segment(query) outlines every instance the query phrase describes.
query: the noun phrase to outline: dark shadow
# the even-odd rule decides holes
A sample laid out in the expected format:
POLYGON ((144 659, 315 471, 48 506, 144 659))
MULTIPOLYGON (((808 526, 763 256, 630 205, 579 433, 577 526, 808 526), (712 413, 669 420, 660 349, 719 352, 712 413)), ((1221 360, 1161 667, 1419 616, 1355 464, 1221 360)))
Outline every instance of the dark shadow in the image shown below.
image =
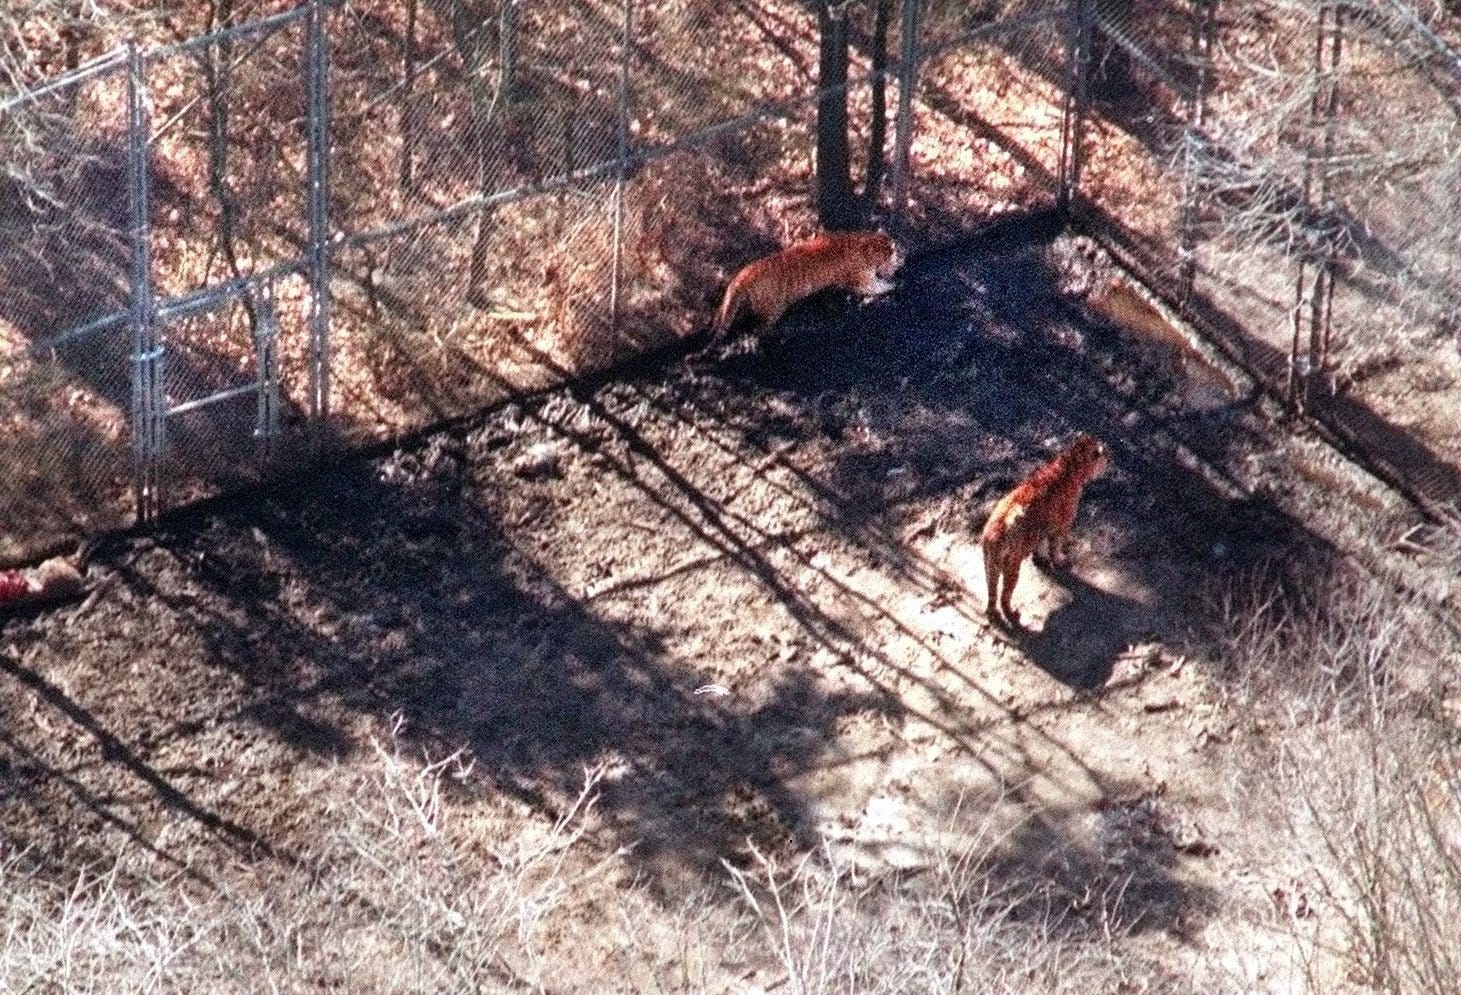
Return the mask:
MULTIPOLYGON (((145 786, 159 805, 206 828, 231 848, 250 856, 273 855, 272 847, 255 833, 199 803, 177 787, 98 720, 96 716, 55 685, 7 653, 0 655, 0 673, 35 696, 36 701, 63 717, 88 736, 99 752, 102 762, 116 767, 145 786)), ((89 809, 108 820, 115 820, 124 825, 129 821, 124 817, 117 817, 101 798, 89 797, 76 778, 77 770, 66 772, 51 769, 45 779, 57 778, 68 783, 89 809)), ((29 754, 31 762, 44 765, 35 754, 13 740, 5 744, 22 756, 29 754)), ((135 838, 139 835, 134 827, 127 832, 135 838)))
MULTIPOLYGON (((777 327, 728 344, 708 375, 681 378, 675 387, 681 405, 702 409, 717 403, 725 383, 739 395, 779 397, 776 414, 728 413, 747 445, 769 457, 784 446, 822 445, 828 449, 826 470, 801 482, 823 498, 830 525, 878 552, 932 591, 952 581, 974 591, 982 605, 983 578, 946 578, 918 563, 894 534, 902 509, 939 499, 967 502, 958 518, 973 537, 995 499, 1079 430, 1102 436, 1114 452, 1114 468, 1089 488, 1081 521, 1099 520, 1108 527, 1107 552, 1155 590, 1163 586, 1161 575, 1146 576, 1145 543, 1204 563, 1243 547, 1245 530, 1258 527, 1272 544, 1328 549, 1324 542, 1298 526, 1272 527, 1278 509, 1262 510, 1224 470, 1236 452, 1261 442, 1244 418, 1255 398, 1238 398, 1217 412, 1191 412, 1182 406, 1175 373, 1144 362, 1070 291, 1085 264, 1066 248, 1058 211, 1002 219, 975 235, 911 259, 893 295, 861 305, 832 295, 796 306, 777 327)), ((1080 689, 1100 685, 1133 632, 1109 631, 1071 659, 1065 650, 1083 627, 1125 601, 1063 574, 1058 581, 1076 585, 1073 603, 1051 618, 1052 630, 1029 644, 1030 655, 1055 678, 1080 689)))
POLYGON ((1048 930, 1057 939, 1079 942, 1109 942, 1110 936, 1162 932, 1188 942, 1195 940, 1194 926, 1218 911, 1220 898, 1212 889, 1183 880, 1183 863, 1192 855, 1177 844, 1162 801, 1146 790, 1135 786, 1101 801, 1091 818, 1100 826, 1090 843, 1076 846, 1052 822, 1035 814, 1013 832, 1008 854, 989 859, 983 875, 971 882, 965 900, 974 901, 982 894, 1007 896, 1007 914, 1012 920, 1048 930), (998 889, 988 887, 990 881, 999 883, 998 889))
POLYGON ((1014 643, 1039 667, 1057 681, 1078 691, 1091 691, 1104 687, 1110 679, 1119 656, 1131 645, 1154 635, 1132 620, 1141 616, 1141 609, 1128 598, 1101 590, 1083 581, 1071 571, 1060 571, 1052 576, 1069 594, 1069 600, 1048 615, 1038 633, 1019 628, 1010 633, 1014 643))
MULTIPOLYGON (((381 465, 346 466, 298 502, 280 494, 224 501, 177 516, 149 543, 146 568, 120 561, 116 586, 131 608, 101 602, 91 610, 102 618, 127 618, 145 604, 150 636, 172 631, 200 645, 196 659, 148 686, 123 688, 107 702, 108 718, 96 717, 51 694, 45 703, 103 740, 110 765, 142 778, 162 800, 200 821, 250 833, 262 811, 224 817, 185 808, 186 793, 153 775, 145 757, 214 723, 262 730, 296 754, 338 758, 358 748, 349 715, 403 716, 409 739, 433 750, 469 747, 483 774, 472 790, 504 791, 551 812, 557 798, 573 795, 584 767, 607 755, 623 756, 631 772, 604 791, 600 809, 646 871, 693 867, 710 874, 750 839, 763 849, 810 845, 808 813, 789 783, 813 768, 841 717, 868 711, 897 715, 901 706, 890 696, 825 692, 808 674, 762 689, 762 704, 743 709, 692 693, 704 679, 664 660, 659 633, 601 622, 503 535, 465 487, 471 445, 495 446, 489 433, 478 442, 439 437, 428 452, 403 453, 381 465), (154 718, 128 717, 130 698, 175 702, 159 726, 156 705, 136 707, 154 718), (204 704, 195 696, 222 675, 233 689, 204 704), (107 722, 136 729, 140 747, 107 729, 107 722)), ((105 806, 110 817, 130 819, 139 799, 105 806)), ((129 653, 125 635, 103 653, 129 653)), ((517 507, 528 512, 538 499, 527 493, 517 507)))

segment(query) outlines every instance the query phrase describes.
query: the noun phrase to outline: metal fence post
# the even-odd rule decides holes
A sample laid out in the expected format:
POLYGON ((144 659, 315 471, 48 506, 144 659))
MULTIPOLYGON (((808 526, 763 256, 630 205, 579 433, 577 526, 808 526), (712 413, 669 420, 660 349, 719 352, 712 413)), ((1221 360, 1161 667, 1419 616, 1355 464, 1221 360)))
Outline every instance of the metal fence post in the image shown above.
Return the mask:
POLYGON ((1079 192, 1081 171, 1083 166, 1083 142, 1084 122, 1087 110, 1087 90, 1090 61, 1089 54, 1091 42, 1091 15, 1089 0, 1071 0, 1068 81, 1064 113, 1062 119, 1061 153, 1058 184, 1058 207, 1063 212, 1069 212, 1075 198, 1079 192))
POLYGON ((272 455, 272 448, 279 431, 279 385, 277 352, 278 322, 273 278, 263 280, 253 307, 257 318, 254 324, 255 361, 258 373, 256 422, 254 432, 266 455, 272 455))
POLYGON ((326 20, 329 0, 310 0, 306 46, 307 77, 308 185, 309 244, 306 252, 311 301, 309 314, 310 364, 309 414, 313 441, 317 449, 322 442, 330 413, 330 298, 328 204, 329 188, 328 79, 329 65, 326 20))
POLYGON ((160 509, 158 462, 165 440, 165 396, 162 383, 163 347, 157 334, 151 272, 148 143, 150 127, 146 101, 144 56, 134 41, 128 41, 128 168, 130 227, 130 262, 132 346, 131 363, 135 511, 138 522, 151 521, 160 509))
POLYGON ((1343 8, 1333 1, 1319 4, 1315 24, 1313 64, 1302 177, 1303 206, 1306 213, 1297 260, 1288 382, 1289 403, 1300 416, 1307 413, 1316 378, 1325 372, 1336 237, 1325 213, 1330 210, 1329 197, 1336 115, 1338 110, 1337 83, 1343 52, 1343 8), (1315 269, 1313 280, 1306 293, 1306 269, 1311 263, 1315 269), (1316 152, 1315 133, 1322 125, 1322 139, 1316 152), (1307 304, 1307 328, 1304 312, 1307 304))
POLYGON ((1190 40, 1190 54, 1197 68, 1191 92, 1187 96, 1187 120, 1183 136, 1183 199, 1179 240, 1179 277, 1183 304, 1188 302, 1194 292, 1197 272, 1197 253, 1200 187, 1199 165, 1204 137, 1207 86, 1210 77, 1212 40, 1219 0, 1192 0, 1192 30, 1190 40))
POLYGON ((916 85, 919 50, 919 36, 920 0, 903 0, 900 34, 900 61, 898 67, 898 105, 894 141, 894 154, 891 173, 892 221, 895 230, 901 231, 905 227, 913 124, 912 96, 916 85))
POLYGON ((1332 327, 1332 306, 1339 239, 1342 237, 1331 214, 1335 209, 1332 199, 1331 185, 1333 180, 1338 121, 1341 105, 1339 99, 1339 79, 1344 57, 1345 33, 1345 7, 1336 3, 1329 8, 1328 60, 1320 110, 1324 121, 1321 166, 1315 205, 1324 219, 1321 234, 1323 251, 1316 280, 1316 294, 1311 307, 1310 352, 1314 362, 1314 372, 1321 377, 1327 374, 1329 366, 1328 354, 1332 327))
POLYGON ((611 335, 617 345, 619 328, 623 246, 624 192, 628 166, 630 123, 630 76, 633 0, 624 0, 620 52, 618 107, 616 126, 616 162, 613 198, 613 237, 610 300, 611 335))

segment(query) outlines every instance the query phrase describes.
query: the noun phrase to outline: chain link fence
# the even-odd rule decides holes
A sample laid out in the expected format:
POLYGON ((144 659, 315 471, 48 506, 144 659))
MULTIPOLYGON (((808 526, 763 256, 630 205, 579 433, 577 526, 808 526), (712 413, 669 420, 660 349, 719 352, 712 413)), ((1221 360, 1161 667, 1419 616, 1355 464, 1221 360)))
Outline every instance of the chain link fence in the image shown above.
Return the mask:
POLYGON ((909 216, 908 226, 926 240, 939 240, 969 228, 971 220, 1055 206, 1068 195, 1068 147, 1071 139, 1072 111, 1068 97, 1076 78, 1071 57, 1072 5, 1064 0, 993 0, 984 3, 926 4, 920 18, 918 83, 911 105, 912 152, 907 199, 896 207, 909 216))
MULTIPOLYGON (((1277 393, 1357 438, 1410 416, 1369 387, 1460 328, 1461 60, 1440 27, 1397 0, 873 0, 824 7, 773 0, 726 5, 703 0, 315 1, 158 49, 124 48, 3 103, 0 270, 0 455, 13 470, 0 480, 0 559, 16 559, 299 464, 325 445, 385 439, 598 369, 700 330, 736 267, 814 229, 814 138, 825 35, 833 24, 846 45, 850 172, 862 207, 915 248, 1003 213, 1074 202, 1076 217, 1277 393)), ((1436 460, 1399 468, 1435 491, 1449 485, 1436 460)), ((1402 439, 1369 439, 1383 452, 1406 452, 1402 439)))
POLYGON ((151 353, 138 362, 155 362, 157 434, 141 455, 149 489, 140 496, 145 514, 256 480, 303 452, 311 403, 308 254, 312 236, 310 221, 311 116, 309 110, 311 66, 321 55, 310 43, 307 7, 145 53, 141 60, 146 107, 148 210, 143 230, 150 250, 149 279, 156 299, 150 321, 151 353))
POLYGON ((823 30, 833 23, 846 40, 849 150, 856 194, 872 216, 915 245, 1010 210, 1056 203, 1068 178, 1071 0, 827 4, 824 13, 790 0, 569 0, 311 2, 160 48, 126 48, 0 104, 0 142, 9 165, 0 186, 0 321, 3 457, 16 470, 0 479, 0 560, 15 560, 298 465, 324 446, 390 438, 660 347, 705 326, 729 275, 748 260, 814 230, 814 141, 823 30))
POLYGON ((1293 409, 1310 415, 1421 503, 1444 507, 1461 495, 1461 440, 1419 440, 1404 429, 1427 421, 1423 385, 1397 384, 1421 363, 1441 370, 1461 335, 1461 55, 1442 31, 1458 29, 1454 16, 1393 0, 1259 0, 1242 4, 1210 0, 1089 0, 1079 15, 1090 61, 1081 97, 1081 224, 1098 233, 1177 308, 1293 409))
POLYGON ((72 530, 96 531, 125 523, 134 464, 129 432, 132 406, 131 330, 128 321, 132 260, 126 59, 120 52, 35 92, 0 118, 8 168, 0 178, 0 376, 0 491, 0 514, 7 545, 14 549, 32 535, 53 539, 72 530), (92 122, 85 130, 73 126, 79 116, 92 122))
MULTIPOLYGON (((728 275, 746 259, 813 230, 813 140, 822 25, 807 4, 578 0, 566 2, 313 3, 132 58, 121 50, 5 104, 1 312, 6 460, 16 469, 0 488, 5 556, 267 474, 336 434, 350 443, 394 435, 598 368, 701 327, 728 275)), ((930 0, 829 6, 846 20, 852 175, 872 213, 916 245, 1000 213, 1076 199, 1078 218, 1278 395, 1376 454, 1432 498, 1447 500, 1456 453, 1424 454, 1387 429, 1416 419, 1383 384, 1459 334, 1461 64, 1450 14, 1393 0, 930 0)))

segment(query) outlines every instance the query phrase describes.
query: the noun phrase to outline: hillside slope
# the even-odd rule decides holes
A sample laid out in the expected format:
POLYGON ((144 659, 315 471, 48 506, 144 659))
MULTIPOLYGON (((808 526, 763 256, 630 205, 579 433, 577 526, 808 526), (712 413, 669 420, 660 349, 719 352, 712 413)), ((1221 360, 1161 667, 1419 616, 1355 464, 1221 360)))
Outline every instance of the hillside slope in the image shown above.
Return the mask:
MULTIPOLYGON (((0 988, 46 978, 67 987, 351 990, 753 990, 785 983, 785 958, 757 937, 753 879, 810 853, 896 942, 891 895, 949 883, 1000 897, 987 921, 1046 938, 1045 957, 967 967, 966 983, 1013 990, 1144 989, 1291 990, 1303 968, 1274 893, 1293 894, 1298 873, 1267 851, 1285 816, 1245 795, 1244 773, 1267 765, 1281 747, 1243 703, 1242 675, 1206 653, 1247 595, 1305 605, 1348 573, 1384 569, 1445 592, 1425 558, 1385 551, 1419 522, 1403 502, 1313 440, 1289 434, 1231 370, 1232 396, 1193 400, 1170 356, 1103 323, 1081 301, 1112 269, 1091 245, 1036 216, 910 261, 895 294, 860 307, 832 296, 797 307, 778 329, 706 356, 528 400, 307 483, 198 508, 102 554, 103 588, 84 604, 7 624, 0 662, 0 857, 12 935, 0 988), (1003 633, 985 622, 977 530, 994 499, 1079 430, 1107 441, 1114 466, 1087 491, 1068 575, 1027 569, 1016 598, 1030 631, 1003 633), (47 921, 85 955, 46 960, 47 921), (110 919, 86 909, 131 909, 139 926, 95 935, 110 919), (598 801, 576 806, 587 769, 598 801)), ((1455 660, 1419 660, 1396 680, 1422 686, 1455 660)), ((896 991, 903 974, 871 966, 863 987, 896 991)))

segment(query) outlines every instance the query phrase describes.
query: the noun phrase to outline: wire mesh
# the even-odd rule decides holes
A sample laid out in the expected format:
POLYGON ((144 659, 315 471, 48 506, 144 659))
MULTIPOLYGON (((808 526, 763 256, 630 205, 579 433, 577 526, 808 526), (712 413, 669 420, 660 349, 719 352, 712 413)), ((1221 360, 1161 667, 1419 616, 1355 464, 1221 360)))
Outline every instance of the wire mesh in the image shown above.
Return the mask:
MULTIPOLYGON (((631 131, 642 146, 677 142, 720 123, 733 121, 791 101, 804 101, 816 89, 818 68, 817 19, 810 6, 767 1, 730 5, 709 0, 690 0, 682 5, 635 0, 632 19, 634 41, 630 71, 633 85, 631 131)), ((857 14, 874 5, 870 2, 852 6, 857 14)))
POLYGON ((1458 392, 1448 386, 1461 307, 1461 119, 1461 61, 1455 53, 1432 45, 1408 8, 1397 4, 1336 7, 1323 26, 1322 40, 1332 54, 1316 120, 1310 198, 1316 254, 1300 305, 1307 313, 1299 357, 1310 371, 1303 398, 1310 407, 1334 411, 1350 436, 1378 452, 1422 494, 1443 507, 1461 498, 1461 438, 1425 428, 1454 412, 1458 392), (1419 427, 1414 440, 1393 428, 1419 427))
POLYGON ((511 392, 542 386, 597 364, 604 353, 613 261, 613 164, 621 148, 624 6, 620 3, 431 5, 384 3, 354 5, 334 18, 333 214, 348 233, 332 266, 358 292, 348 296, 331 329, 341 428, 351 438, 388 435, 482 407, 511 392))
MULTIPOLYGON (((727 5, 701 0, 578 0, 563 4, 362 0, 328 8, 329 161, 311 164, 305 81, 326 56, 309 54, 305 6, 155 50, 146 56, 150 230, 166 439, 163 471, 174 502, 212 492, 255 473, 261 410, 285 427, 266 448, 292 445, 310 413, 330 409, 332 424, 348 441, 393 435, 609 364, 703 327, 729 274, 745 262, 815 230, 815 143, 822 28, 833 18, 846 28, 848 84, 829 92, 849 109, 848 164, 854 194, 872 221, 895 221, 906 206, 889 200, 898 87, 913 66, 900 52, 929 63, 916 91, 914 188, 920 223, 941 215, 951 228, 1050 195, 1059 157, 1060 82, 1068 76, 1063 0, 925 6, 929 17, 915 38, 899 37, 914 12, 894 0, 812 7, 786 0, 727 5), (331 298, 327 379, 312 378, 308 271, 327 261, 331 298), (332 240, 325 262, 311 252, 310 187, 327 188, 332 240), (987 89, 980 74, 1016 75, 1003 104, 968 96, 987 89), (278 333, 262 346, 259 301, 268 286, 278 333), (334 401, 322 406, 312 395, 322 384, 334 401), (951 167, 936 166, 951 148, 961 149, 951 167)), ((115 209, 110 279, 76 282, 111 291, 80 315, 126 309, 125 203, 115 209)), ((118 354, 94 360, 113 372, 112 403, 125 402, 129 332, 120 318, 106 340, 118 354)), ((59 334, 78 322, 60 314, 50 322, 59 334)))
POLYGON ((972 223, 1014 211, 1039 209, 1053 204, 1059 195, 1066 94, 1070 76, 1068 3, 989 4, 983 12, 967 10, 924 19, 929 25, 914 106, 915 130, 909 199, 910 226, 932 241, 968 228, 972 223))
POLYGON ((1243 351, 1248 363, 1270 383, 1281 383, 1289 374, 1298 264, 1320 252, 1322 224, 1312 196, 1312 152, 1322 141, 1323 126, 1314 113, 1324 75, 1315 55, 1319 36, 1318 5, 1278 2, 1225 12, 1213 26, 1210 92, 1203 95, 1204 121, 1191 129, 1181 166, 1196 206, 1186 238, 1191 246, 1194 288, 1236 317, 1248 331, 1243 351))
MULTIPOLYGON (((1055 19, 1066 20, 1074 7, 1069 0, 922 0, 919 22, 918 42, 923 58, 931 58, 949 49, 960 47, 975 38, 1005 30, 1018 30, 1025 26, 1055 19)), ((1064 87, 1067 64, 1062 70, 1060 85, 1064 87)))
MULTIPOLYGON (((303 450, 304 399, 300 396, 305 382, 300 359, 280 366, 293 374, 284 377, 277 416, 266 417, 268 379, 279 374, 261 366, 257 336, 267 334, 273 296, 289 301, 301 299, 305 293, 302 278, 281 280, 268 297, 262 291, 236 296, 201 313, 166 321, 161 334, 167 345, 162 370, 162 384, 166 399, 166 443, 160 470, 170 504, 180 505, 260 480, 285 456, 303 450)), ((281 353, 298 357, 304 352, 301 307, 285 308, 273 333, 281 353)))
POLYGON ((163 481, 169 504, 183 503, 257 478, 281 452, 297 444, 308 374, 303 284, 293 273, 309 236, 307 203, 306 34, 302 9, 169 47, 147 57, 145 67, 148 104, 151 278, 160 300, 153 333, 160 348, 163 481), (272 376, 281 376, 289 438, 258 428, 256 416, 272 376), (260 335, 277 339, 278 369, 260 369, 260 335))
POLYGON ((306 237, 304 24, 300 15, 256 30, 239 29, 216 41, 198 41, 150 55, 145 62, 151 133, 148 138, 152 199, 153 283, 162 298, 182 294, 262 271, 297 257, 306 237))
POLYGON ((80 533, 123 523, 130 506, 124 499, 130 478, 126 413, 129 409, 129 332, 115 316, 128 302, 128 203, 124 72, 115 67, 51 88, 42 96, 12 104, 0 119, 0 157, 7 166, 0 178, 0 421, 0 466, 0 557, 10 560, 27 550, 50 548, 80 533))
MULTIPOLYGON (((636 1, 631 18, 634 42, 630 62, 629 138, 632 150, 649 152, 653 158, 630 171, 624 188, 621 267, 623 291, 617 302, 615 345, 622 352, 635 352, 706 329, 728 279, 743 265, 815 230, 813 142, 818 64, 817 15, 811 8, 764 3, 731 6, 698 1, 682 7, 636 1)), ((848 105, 866 107, 868 96, 866 53, 850 37, 848 105)), ((851 134, 849 170, 861 179, 866 159, 866 133, 851 134)))
POLYGON ((1401 2, 1363 3, 1340 0, 1263 0, 1242 4, 1197 0, 1094 0, 1083 191, 1091 221, 1122 248, 1153 284, 1188 307, 1263 382, 1355 444, 1377 466, 1389 465, 1412 493, 1443 503, 1454 500, 1461 441, 1411 438, 1396 427, 1425 421, 1428 408, 1407 382, 1415 360, 1442 370, 1457 335, 1461 176, 1461 57, 1440 30, 1445 14, 1401 2))
POLYGON ((1433 349, 1461 325, 1457 57, 1427 13, 1398 2, 1158 0, 867 0, 819 6, 787 0, 576 0, 553 4, 506 0, 355 0, 324 6, 329 53, 312 48, 305 5, 146 54, 146 159, 127 135, 126 73, 115 57, 4 106, 0 137, 8 169, 0 185, 0 393, 7 460, 27 470, 0 483, 1 553, 125 518, 132 382, 129 162, 146 165, 156 322, 167 435, 164 474, 178 501, 267 473, 270 457, 302 448, 310 419, 324 410, 347 441, 388 437, 592 370, 703 328, 731 272, 816 228, 816 124, 827 18, 846 28, 848 83, 831 94, 849 108, 848 169, 863 216, 898 228, 912 248, 1004 213, 1060 203, 1074 188, 1081 211, 1161 287, 1236 319, 1247 358, 1276 378, 1306 362, 1330 391, 1359 390, 1403 354, 1433 349), (308 80, 328 63, 328 156, 311 156, 308 80), (327 288, 326 377, 320 377, 308 323, 327 288), (907 171, 899 155, 899 135, 912 139, 907 171), (316 240, 314 202, 329 221, 316 240))
POLYGON ((1083 98, 1085 119, 1080 141, 1081 193, 1127 247, 1141 256, 1152 277, 1172 286, 1180 279, 1183 258, 1181 238, 1186 208, 1184 174, 1189 137, 1196 138, 1195 99, 1201 79, 1199 55, 1194 50, 1202 10, 1194 0, 1149 0, 1131 4, 1125 0, 1091 0, 1083 98))
POLYGON ((1339 105, 1325 136, 1321 209, 1338 261, 1338 280, 1343 289, 1334 300, 1335 347, 1331 357, 1336 375, 1351 381, 1367 367, 1394 361, 1399 354, 1428 350, 1434 341, 1454 336, 1461 297, 1457 279, 1461 265, 1461 124, 1461 74, 1452 54, 1432 48, 1392 6, 1380 5, 1376 9, 1344 16, 1333 28, 1343 49, 1336 84, 1339 105))

